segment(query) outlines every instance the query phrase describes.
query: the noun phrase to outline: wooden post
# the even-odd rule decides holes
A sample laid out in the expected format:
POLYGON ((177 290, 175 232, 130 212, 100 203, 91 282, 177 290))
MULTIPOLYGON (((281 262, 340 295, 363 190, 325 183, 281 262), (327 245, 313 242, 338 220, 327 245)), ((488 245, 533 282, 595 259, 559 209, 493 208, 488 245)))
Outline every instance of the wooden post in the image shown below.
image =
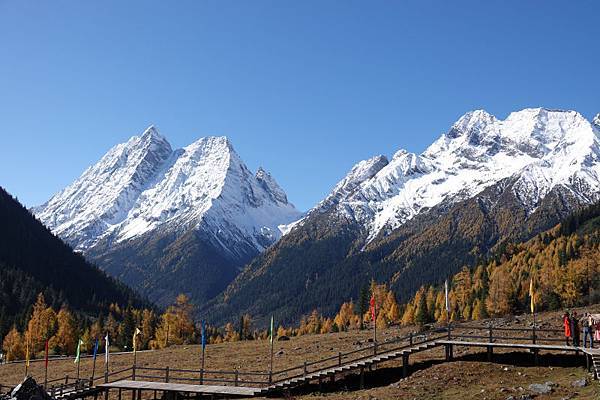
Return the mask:
POLYGON ((239 379, 239 374, 238 370, 235 370, 235 385, 237 388, 239 379))
POLYGON ((591 372, 591 364, 590 360, 591 356, 586 353, 584 353, 586 358, 586 368, 588 372, 591 372))
POLYGON ((445 358, 446 362, 450 361, 450 351, 449 349, 450 345, 448 344, 446 344, 444 345, 445 349, 445 358))
POLYGON ((120 387, 118 390, 118 400, 122 400, 122 390, 120 387))
POLYGON ((303 370, 303 376, 306 376, 307 374, 307 363, 308 362, 304 361, 303 370))
POLYGON ((109 369, 105 370, 104 378, 104 382, 107 383, 108 383, 108 370, 109 369))
POLYGON ((452 361, 453 359, 453 346, 454 345, 450 344, 449 349, 449 360, 452 361))
POLYGON ((406 378, 408 375, 408 371, 409 355, 407 354, 403 354, 402 357, 402 370, 403 378, 406 378))
POLYGON ((322 377, 320 374, 318 378, 319 392, 322 392, 322 377))
POLYGON ((105 400, 108 400, 109 398, 109 391, 108 387, 105 391, 105 400))
POLYGON ((132 367, 132 380, 135 381, 136 379, 136 367, 135 362, 132 367))
POLYGON ((487 346, 487 358, 488 362, 492 362, 493 352, 493 347, 491 346, 487 346))
MULTIPOLYGON (((200 384, 202 385, 204 380, 204 376, 205 360, 205 347, 204 345, 205 341, 203 341, 201 346, 202 348, 201 364, 200 379, 200 384)), ((203 326, 203 335, 204 333, 204 324, 203 326)))
POLYGON ((490 324, 489 329, 489 343, 493 343, 493 334, 492 327, 490 324))
POLYGON ((409 345, 412 346, 413 344, 413 334, 412 330, 409 334, 409 345))
POLYGON ((338 352, 338 366, 341 367, 342 365, 342 353, 340 352, 338 352))
POLYGON ((360 368, 360 388, 361 390, 364 389, 364 368, 362 365, 360 368))
POLYGON ((168 383, 169 381, 169 367, 168 365, 165 369, 165 382, 168 383))
POLYGON ((536 315, 534 311, 533 316, 533 323, 532 336, 533 344, 536 344, 536 315))

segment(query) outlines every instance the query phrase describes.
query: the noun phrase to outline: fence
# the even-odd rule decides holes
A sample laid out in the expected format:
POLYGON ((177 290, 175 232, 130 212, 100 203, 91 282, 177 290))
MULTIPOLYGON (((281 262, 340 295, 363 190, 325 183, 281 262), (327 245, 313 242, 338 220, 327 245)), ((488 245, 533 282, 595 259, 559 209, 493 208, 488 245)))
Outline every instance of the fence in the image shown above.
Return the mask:
MULTIPOLYGON (((561 329, 521 328, 497 327, 492 322, 481 326, 470 324, 454 324, 420 333, 414 333, 382 341, 371 341, 365 347, 322 358, 315 361, 305 361, 299 365, 280 370, 263 372, 257 371, 191 369, 147 367, 136 365, 117 371, 106 373, 99 379, 106 383, 123 379, 156 381, 163 382, 228 385, 239 386, 269 386, 277 383, 333 368, 359 362, 381 354, 398 352, 442 340, 451 340, 469 342, 478 341, 488 343, 525 343, 534 345, 566 343, 561 329)), ((94 379, 81 379, 70 382, 68 375, 63 379, 56 379, 48 382, 48 393, 58 393, 58 391, 79 390, 94 387, 94 379)), ((0 385, 0 393, 5 386, 0 385)))

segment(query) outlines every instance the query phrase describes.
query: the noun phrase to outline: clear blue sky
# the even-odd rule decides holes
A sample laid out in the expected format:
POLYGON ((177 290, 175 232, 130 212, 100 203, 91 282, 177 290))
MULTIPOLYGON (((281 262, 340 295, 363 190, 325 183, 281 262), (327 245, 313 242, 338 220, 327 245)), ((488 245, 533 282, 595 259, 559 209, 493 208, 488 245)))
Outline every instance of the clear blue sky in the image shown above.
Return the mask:
POLYGON ((154 123, 176 148, 207 135, 228 135, 251 170, 261 165, 273 173, 298 208, 306 209, 322 198, 355 162, 376 154, 391 155, 401 147, 419 153, 466 111, 482 107, 502 119, 511 111, 531 106, 576 109, 589 118, 600 111, 600 7, 599 1, 322 1, 32 1, 0 1, 0 183, 29 207, 41 203, 65 186, 112 147, 154 123))

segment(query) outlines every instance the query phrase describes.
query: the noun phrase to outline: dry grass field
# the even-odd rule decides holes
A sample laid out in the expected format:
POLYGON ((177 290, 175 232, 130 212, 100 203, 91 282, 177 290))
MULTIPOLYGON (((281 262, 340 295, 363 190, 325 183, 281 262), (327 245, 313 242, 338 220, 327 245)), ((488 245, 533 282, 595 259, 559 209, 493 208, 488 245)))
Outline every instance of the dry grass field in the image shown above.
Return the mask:
MULTIPOLYGON (((583 357, 561 355, 541 354, 539 367, 533 367, 531 354, 496 351, 493 363, 485 362, 485 352, 466 348, 455 348, 455 361, 444 363, 443 347, 411 356, 411 376, 401 380, 401 360, 396 360, 378 364, 376 370, 366 373, 364 390, 360 390, 357 375, 350 374, 334 383, 326 382, 319 393, 317 385, 282 394, 285 398, 312 399, 441 399, 498 399, 517 398, 531 393, 528 388, 529 384, 551 382, 556 384, 551 395, 538 395, 535 399, 561 399, 565 398, 600 399, 600 384, 591 381, 584 388, 572 388, 571 383, 576 380, 590 377, 582 365, 583 357)), ((280 370, 344 352, 365 347, 372 336, 372 331, 348 332, 305 336, 275 342, 274 370, 280 370)), ((217 344, 207 346, 205 368, 210 370, 269 371, 269 342, 265 340, 217 344)), ((200 366, 200 345, 174 347, 156 351, 138 352, 137 364, 143 367, 199 370, 200 366)), ((67 360, 55 360, 50 362, 49 379, 61 378, 67 375, 75 378, 76 368, 72 358, 67 360)), ((13 385, 19 382, 24 374, 24 364, 0 365, 0 384, 13 385)), ((132 366, 132 354, 111 355, 111 372, 132 366)), ((561 322, 559 313, 546 313, 539 316, 540 326, 548 328, 559 328, 561 322)), ((378 333, 378 340, 406 335, 412 328, 402 328, 394 327, 378 333)), ((504 326, 518 327, 529 326, 531 320, 530 315, 503 321, 504 326)), ((38 382, 43 382, 43 361, 31 362, 30 373, 38 382)), ((92 360, 86 357, 81 363, 81 377, 91 376, 92 360)), ((104 360, 102 355, 97 360, 96 377, 103 377, 104 360)), ((197 379, 199 375, 171 374, 172 377, 180 376, 197 379)), ((595 307, 592 311, 600 312, 600 307, 595 307)), ((139 374, 150 373, 137 370, 139 374)))

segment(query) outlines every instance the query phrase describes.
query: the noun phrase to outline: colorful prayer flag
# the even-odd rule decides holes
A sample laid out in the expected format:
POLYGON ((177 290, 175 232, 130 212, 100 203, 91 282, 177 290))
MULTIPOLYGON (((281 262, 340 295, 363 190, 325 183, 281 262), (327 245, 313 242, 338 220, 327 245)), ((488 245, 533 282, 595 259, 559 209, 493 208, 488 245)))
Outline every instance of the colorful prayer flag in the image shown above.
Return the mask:
POLYGON ((93 359, 96 360, 98 348, 99 346, 99 341, 97 338, 95 341, 93 353, 93 359))
POLYGON ((534 289, 533 276, 530 281, 530 286, 529 290, 530 298, 531 303, 530 304, 531 312, 534 313, 535 307, 534 289))
POLYGON ((74 363, 78 363, 80 360, 80 356, 81 346, 83 343, 82 339, 80 338, 78 342, 76 353, 76 357, 75 358, 74 363))
POLYGON ((107 333, 105 337, 105 364, 108 368, 109 360, 109 345, 110 347, 109 338, 109 334, 107 333))
POLYGON ((30 357, 29 340, 29 335, 26 335, 26 367, 29 367, 30 365, 30 357))
POLYGON ((444 284, 445 286, 445 307, 448 314, 449 314, 450 310, 449 295, 448 280, 446 279, 444 284))
POLYGON ((370 300, 370 308, 371 318, 374 323, 376 320, 376 309, 375 298, 375 294, 373 293, 370 300))
POLYGON ((137 348, 137 336, 142 333, 141 332, 139 328, 136 328, 134 332, 133 339, 133 351, 136 352, 137 348))

